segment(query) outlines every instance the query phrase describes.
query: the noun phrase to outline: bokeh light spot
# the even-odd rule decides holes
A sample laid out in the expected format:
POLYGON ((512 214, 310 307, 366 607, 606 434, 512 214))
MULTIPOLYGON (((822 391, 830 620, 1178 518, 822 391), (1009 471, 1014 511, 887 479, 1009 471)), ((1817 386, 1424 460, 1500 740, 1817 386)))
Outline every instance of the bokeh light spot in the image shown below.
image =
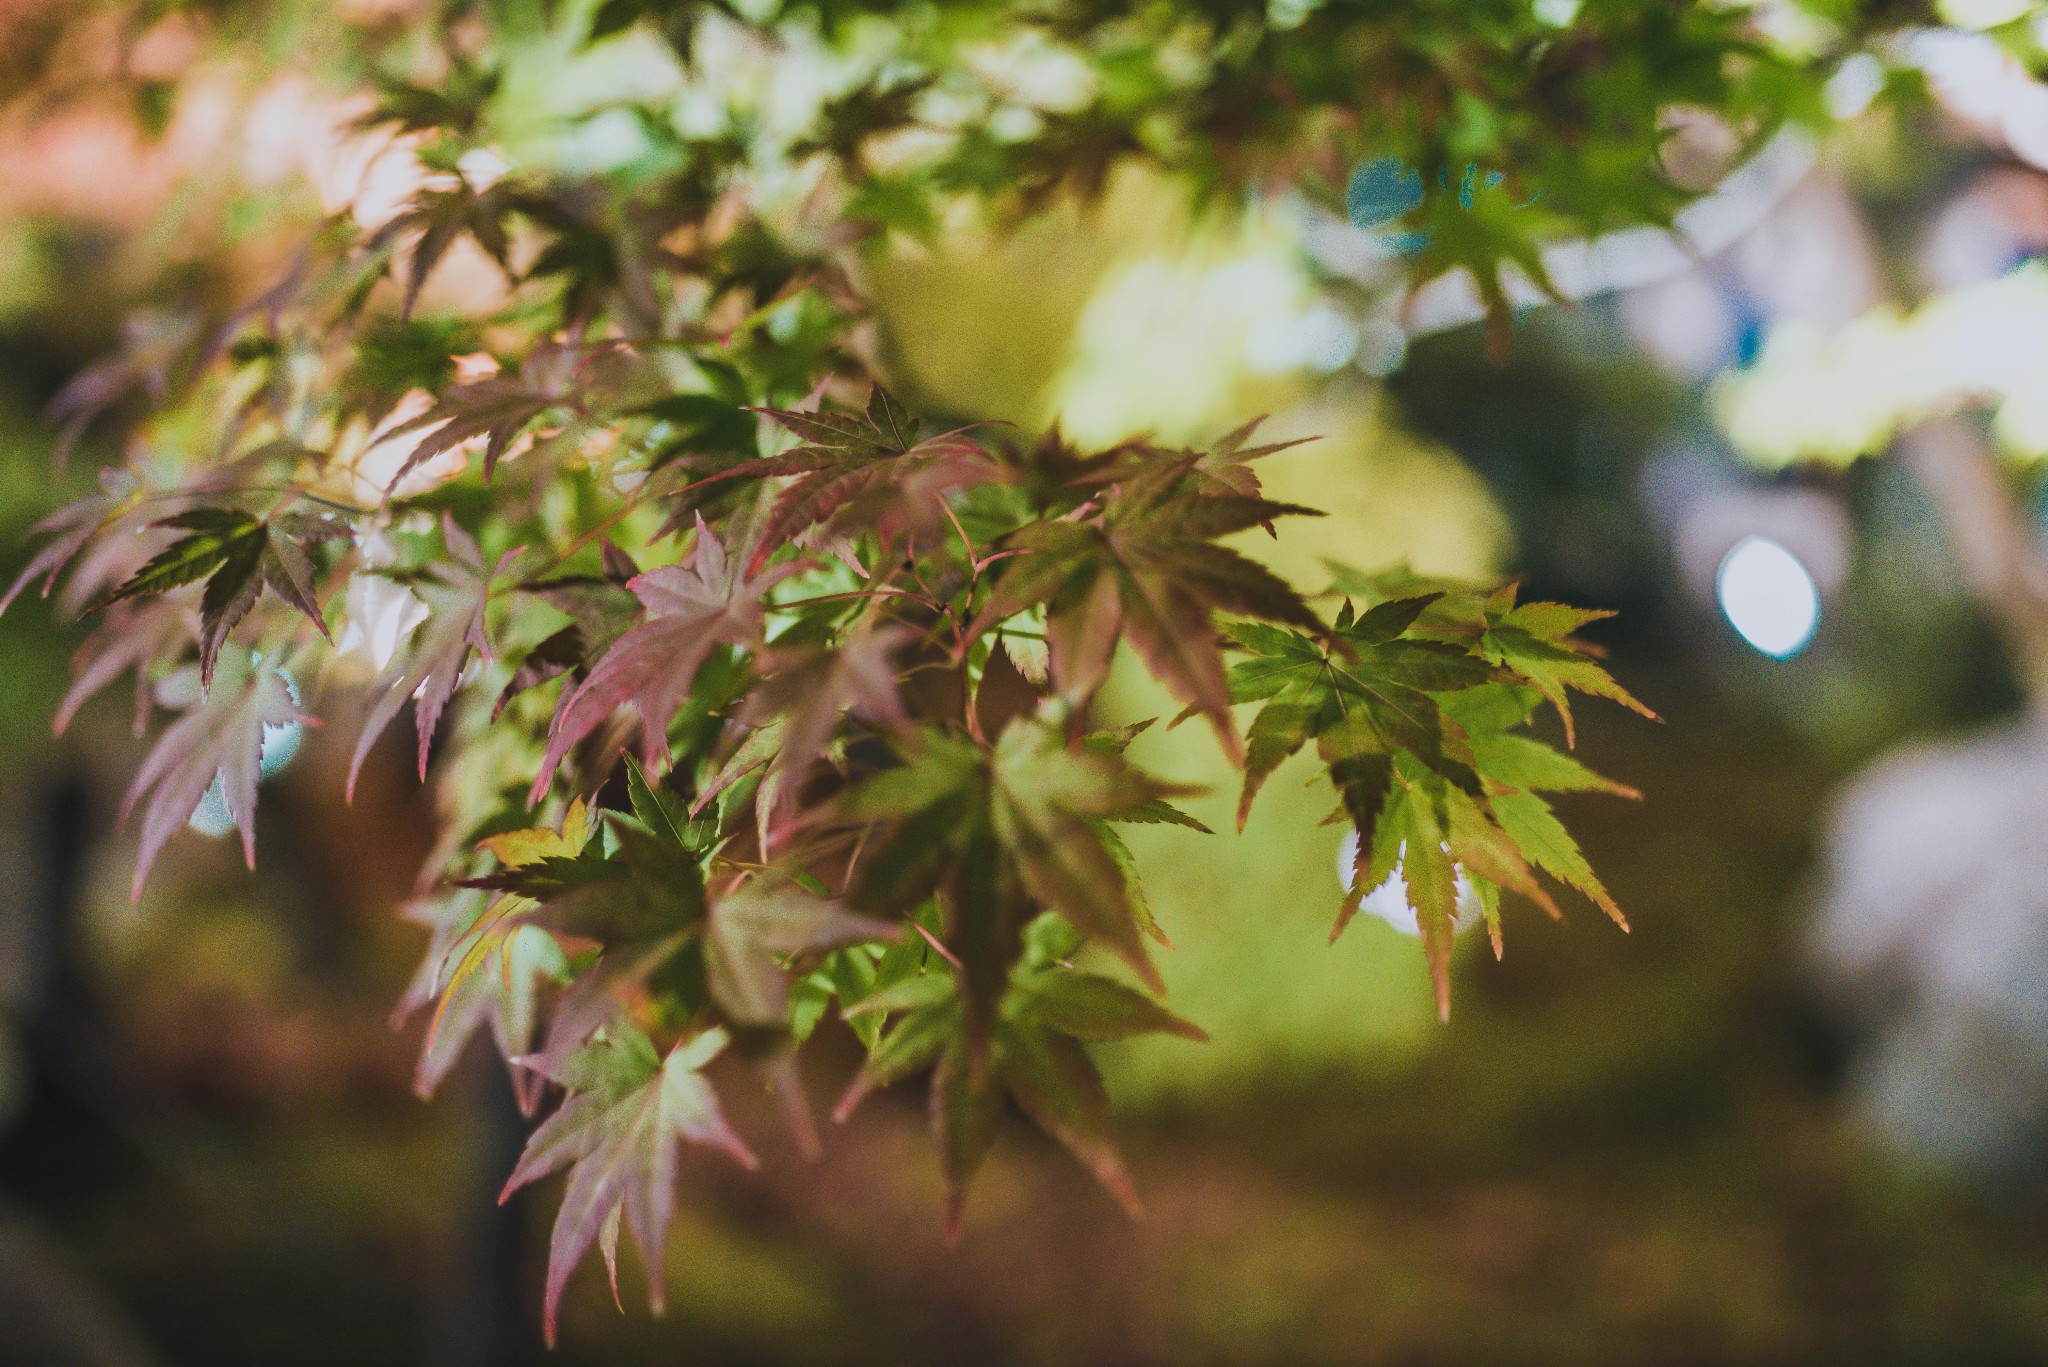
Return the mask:
POLYGON ((1818 627, 1821 609, 1819 591, 1811 572, 1788 549, 1767 537, 1749 536, 1738 542, 1722 560, 1716 579, 1717 600, 1731 625, 1752 647, 1776 659, 1787 659, 1805 649, 1818 627))

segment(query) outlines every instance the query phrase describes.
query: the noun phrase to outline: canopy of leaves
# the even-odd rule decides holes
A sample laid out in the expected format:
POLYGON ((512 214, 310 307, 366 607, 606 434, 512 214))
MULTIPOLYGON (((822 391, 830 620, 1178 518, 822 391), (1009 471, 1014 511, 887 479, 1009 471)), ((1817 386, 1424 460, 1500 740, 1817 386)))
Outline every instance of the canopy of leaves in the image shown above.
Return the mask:
MULTIPOLYGON (((1574 692, 1645 711, 1574 634, 1600 615, 1483 587, 1341 572, 1333 585, 1291 585, 1221 541, 1315 511, 1264 496, 1250 422, 1201 451, 1130 439, 1104 450, 921 418, 883 384, 862 253, 971 211, 1000 226, 1060 194, 1090 195, 1123 162, 1154 162, 1215 207, 1278 188, 1416 232, 1405 283, 1465 269, 1504 327, 1503 270, 1534 276, 1545 240, 1669 221, 1692 195, 1659 161, 1679 111, 1718 117, 1739 147, 1817 114, 1833 61, 1911 7, 1833 6, 1827 36, 1794 53, 1773 45, 1746 7, 1589 1, 1570 12, 1501 0, 1284 7, 1115 3, 686 5, 425 7, 332 32, 369 88, 358 151, 393 156, 408 193, 379 218, 365 202, 312 225, 283 277, 246 300, 197 293, 130 328, 122 349, 59 395, 56 420, 121 452, 98 492, 58 516, 5 605, 30 584, 104 611, 62 715, 127 670, 146 691, 190 673, 201 684, 142 765, 127 805, 144 809, 136 884, 216 780, 251 857, 263 728, 308 722, 274 661, 337 688, 351 681, 325 643, 342 576, 376 576, 416 594, 427 616, 372 680, 348 780, 409 701, 423 778, 440 736, 444 836, 419 910, 433 938, 407 1005, 434 1008, 417 1080, 427 1090, 486 1026, 543 1119, 511 1184, 569 1171, 548 1268, 549 1325, 571 1267, 628 1227, 657 1269, 683 1139, 749 1158, 701 1071, 722 1050, 763 1073, 807 1125, 791 1058, 817 1032, 844 1028, 869 1050, 841 1111, 873 1088, 927 1070, 954 1218, 1007 1097, 1133 1206, 1089 1044, 1141 1032, 1200 1033, 1159 1004, 1155 947, 1181 908, 1148 906, 1116 824, 1191 821, 1089 713, 1122 642, 1241 767, 1240 818, 1283 759, 1311 747, 1360 848, 1350 899, 1330 895, 1339 930, 1370 888, 1401 874, 1444 1008, 1461 878, 1499 936, 1502 890, 1554 910, 1548 878, 1621 915, 1545 795, 1625 791, 1526 730, 1547 705, 1572 743, 1574 692), (636 27, 716 109, 697 119, 631 89, 547 126, 624 118, 642 143, 615 165, 544 154, 518 75, 636 27), (709 34, 770 64, 804 55, 836 73, 803 119, 771 118, 706 59, 709 34), (1015 30, 1076 72, 1072 97, 1022 108, 977 45, 1015 30), (1348 170, 1380 159, 1421 172, 1506 167, 1504 185, 1452 205, 1348 170), (495 291, 439 314, 434 287, 461 244, 481 250, 495 291), (1155 994, 1075 965, 1095 952, 1155 994)), ((193 6, 197 22, 261 31, 263 7, 193 6)))

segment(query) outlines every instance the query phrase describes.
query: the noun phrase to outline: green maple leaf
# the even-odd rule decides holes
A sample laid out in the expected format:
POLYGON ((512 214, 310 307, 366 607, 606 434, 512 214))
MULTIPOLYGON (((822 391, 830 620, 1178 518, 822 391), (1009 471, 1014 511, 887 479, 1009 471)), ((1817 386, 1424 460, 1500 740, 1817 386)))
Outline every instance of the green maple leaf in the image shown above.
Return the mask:
POLYGON ((1538 690, 1526 685, 1496 682, 1449 694, 1440 699, 1445 716, 1458 723, 1476 767, 1497 788, 1541 793, 1600 792, 1631 798, 1640 796, 1636 790, 1600 775, 1572 755, 1513 729, 1524 724, 1544 698, 1538 690))
POLYGON ((1082 1042, 1108 1041, 1161 1032, 1201 1042, 1207 1034, 1143 993, 1108 977, 1075 969, 1060 960, 1079 942, 1076 933, 1054 916, 1043 916, 1026 932, 1026 956, 1005 987, 986 1058, 976 1067, 956 974, 942 962, 847 1007, 848 1018, 892 1017, 834 1112, 843 1122, 869 1092, 931 1068, 932 1122, 948 1186, 947 1237, 959 1233, 965 1189, 992 1142, 1000 1097, 1006 1092, 1033 1122, 1077 1157, 1130 1212, 1138 1213, 1138 1198, 1116 1144, 1108 1095, 1082 1042))
POLYGON ((1138 812, 1170 791, 1118 758, 1084 747, 1071 747, 1056 728, 1033 719, 1012 724, 997 740, 991 764, 991 817, 997 839, 1014 859, 1025 888, 1040 905, 1059 912, 1080 931, 1123 959, 1156 992, 1164 986, 1144 946, 1141 921, 1123 868, 1094 823, 1138 812))
MULTIPOLYGON (((464 886, 494 890, 526 900, 513 910, 518 919, 600 942, 609 955, 638 957, 650 968, 672 956, 701 929, 706 900, 704 864, 718 843, 714 822, 691 819, 679 797, 651 786, 640 769, 628 760, 628 787, 633 813, 605 812, 609 841, 580 840, 574 848, 546 842, 545 833, 515 832, 480 842, 507 866, 501 871, 462 881, 464 886), (506 848, 506 840, 540 839, 538 845, 506 848)), ((581 809, 581 801, 571 805, 572 815, 581 809)))
MULTIPOLYGON (((1495 953, 1502 951, 1497 893, 1511 889, 1557 916, 1556 906, 1535 875, 1538 869, 1581 891, 1626 929, 1625 919, 1538 791, 1630 791, 1533 738, 1512 733, 1545 695, 1539 687, 1515 685, 1529 646, 1507 656, 1487 642, 1489 622, 1506 623, 1501 631, 1560 641, 1592 615, 1537 603, 1517 619, 1506 595, 1479 596, 1396 573, 1361 586, 1395 594, 1357 615, 1348 601, 1324 638, 1259 623, 1232 624, 1229 634, 1245 656, 1230 673, 1233 699, 1263 704, 1249 729, 1239 824, 1263 783, 1281 763, 1313 740, 1361 841, 1351 889, 1332 928, 1333 940, 1348 925, 1366 894, 1398 871, 1416 915, 1441 1014, 1448 1015, 1450 951, 1458 913, 1460 871, 1485 912, 1495 953)), ((1570 659, 1605 678, 1604 671, 1574 653, 1570 659)), ((1567 654, 1567 648, 1543 643, 1545 654, 1567 654)))
POLYGON ((1402 750, 1419 756, 1435 771, 1453 774, 1470 787, 1478 787, 1457 735, 1448 731, 1436 694, 1485 682, 1495 672, 1468 650, 1447 643, 1415 639, 1405 634, 1437 599, 1432 595, 1388 601, 1354 617, 1348 603, 1326 637, 1253 623, 1231 624, 1228 635, 1247 658, 1232 666, 1229 677, 1232 701, 1264 703, 1249 729, 1237 822, 1242 828, 1258 790, 1281 763, 1313 739, 1333 769, 1354 816, 1370 813, 1383 794, 1393 756, 1402 750))
POLYGON ((1384 796, 1375 802, 1345 801, 1362 835, 1352 885, 1332 931, 1332 940, 1347 926, 1366 894, 1398 870, 1417 920, 1441 1015, 1448 1017, 1450 951, 1456 928, 1461 870, 1485 916, 1496 958, 1502 949, 1497 893, 1504 888, 1525 896, 1556 917, 1562 915, 1534 875, 1539 870, 1582 892, 1626 931, 1628 923, 1576 845, 1536 791, 1603 791, 1633 796, 1633 790, 1600 777, 1574 759, 1528 737, 1509 734, 1507 728, 1522 723, 1541 696, 1533 689, 1492 682, 1443 698, 1443 708, 1463 738, 1482 785, 1475 794, 1434 771, 1416 754, 1404 751, 1394 755, 1384 796))
POLYGON ((1564 726, 1568 745, 1575 743, 1575 726, 1569 704, 1567 689, 1609 699, 1655 721, 1656 714, 1627 691, 1579 645, 1568 638, 1582 625, 1612 615, 1542 602, 1511 606, 1514 589, 1511 584, 1487 607, 1484 630, 1477 647, 1486 658, 1514 672, 1535 687, 1556 710, 1564 726))
POLYGON ((710 905, 704 939, 705 970, 710 994, 727 1020, 737 1027, 782 1029, 788 1026, 790 979, 781 961, 797 954, 819 954, 897 935, 900 925, 859 915, 830 899, 815 895, 794 884, 767 885, 757 879, 715 899, 710 905))
MULTIPOLYGON (((1121 812, 1110 820, 1120 824, 1161 824, 1181 826, 1205 834, 1213 833, 1207 825, 1161 797, 1155 797, 1121 812)), ((1154 724, 1154 719, 1147 719, 1109 731, 1092 733, 1084 738, 1083 744, 1089 749, 1121 759, 1125 756, 1132 741, 1154 724)), ((1122 845, 1111 832, 1113 851, 1122 845)))
POLYGON ((1468 744, 1488 789, 1487 805, 1493 818, 1528 863, 1582 893, 1625 930, 1628 922, 1574 841, 1540 793, 1602 792, 1634 799, 1638 791, 1597 774, 1574 757, 1529 736, 1511 733, 1510 728, 1525 721, 1541 694, 1533 688, 1493 684, 1445 699, 1445 710, 1463 726, 1468 744))
POLYGON ((1147 810, 1149 804, 1178 790, 1147 777, 1114 752, 1067 741, 1056 709, 1012 722, 991 748, 930 733, 899 767, 872 777, 846 796, 843 806, 854 819, 882 822, 883 833, 863 859, 853 901, 879 909, 917 905, 936 891, 945 910, 947 943, 964 968, 969 1039, 978 1054, 987 1041, 995 1002, 1022 947, 1019 936, 1033 906, 1057 911, 1158 990, 1163 986, 1144 943, 1146 922, 1105 823, 1147 810))
POLYGON ((210 684, 220 648, 266 587, 315 625, 324 638, 332 639, 315 595, 315 571, 304 547, 308 542, 350 535, 343 525, 303 514, 261 519, 233 508, 196 508, 154 524, 186 533, 140 568, 128 580, 87 607, 90 613, 129 599, 152 596, 204 579, 201 603, 200 661, 202 681, 210 684))
POLYGON ((1393 757, 1386 794, 1372 806, 1370 825, 1360 825, 1361 841, 1351 887, 1330 933, 1334 942, 1354 917, 1366 894, 1399 872, 1409 907, 1415 914, 1441 1017, 1448 1019, 1450 1007, 1450 956, 1460 908, 1461 881, 1470 887, 1486 919, 1496 958, 1502 950, 1497 897, 1502 886, 1517 892, 1557 915, 1555 904, 1533 875, 1529 862, 1483 802, 1428 769, 1415 755, 1403 752, 1393 757))
POLYGON ((1654 721, 1657 715, 1620 685, 1597 661, 1591 648, 1573 637, 1584 626, 1614 614, 1549 602, 1516 603, 1518 587, 1511 583, 1496 589, 1415 575, 1404 566, 1369 574, 1332 563, 1333 590, 1356 595, 1371 603, 1424 596, 1435 599, 1416 622, 1413 635, 1466 647, 1538 689, 1559 714, 1570 746, 1575 742, 1575 726, 1567 690, 1610 699, 1654 721))

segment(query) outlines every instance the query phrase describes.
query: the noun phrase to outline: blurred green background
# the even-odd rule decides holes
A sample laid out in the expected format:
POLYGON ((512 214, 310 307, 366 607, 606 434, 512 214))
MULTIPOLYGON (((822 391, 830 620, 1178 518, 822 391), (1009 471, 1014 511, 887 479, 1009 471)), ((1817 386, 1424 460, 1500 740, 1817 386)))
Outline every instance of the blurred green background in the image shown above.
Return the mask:
MULTIPOLYGON (((807 1165, 769 1140, 762 1176, 686 1156, 666 1319, 614 1310, 594 1266, 572 1284, 561 1363, 1023 1364, 2040 1362, 2048 1359, 2048 1211, 2039 1182, 2042 1012, 2018 1012, 1972 1056, 2008 1104, 1991 1163, 1942 1144, 1899 1144, 1869 1103, 1897 1034, 1909 967, 1874 990, 1832 988, 1814 926, 1839 874, 1823 852, 1831 794, 1902 743, 1999 733, 2023 704, 1991 618, 1965 590, 1938 511, 1899 460, 1773 473, 1741 459, 1716 424, 1714 376, 1746 366, 1787 322, 1834 327, 1866 309, 1988 177, 2042 174, 1931 115, 1925 124, 1879 121, 1832 151, 1756 232, 1676 285, 1523 315, 1506 361, 1490 360, 1476 325, 1410 338, 1402 365, 1265 359, 1246 339, 1313 309, 1317 276, 1282 217, 1253 208, 1192 221, 1173 186, 1122 174, 1096 206, 1059 205, 1013 233, 968 232, 871 263, 886 365, 933 412, 1199 441, 1268 411, 1274 436, 1321 435, 1264 467, 1273 496, 1328 508, 1328 520, 1247 548, 1309 578, 1323 561, 1524 579, 1525 592, 1619 611, 1588 633, 1661 724, 1591 702, 1579 709, 1579 753, 1644 799, 1568 798, 1565 815, 1634 925, 1628 937, 1582 906, 1562 925, 1515 905, 1503 962, 1462 945, 1453 1021, 1437 1025, 1417 940, 1369 916, 1331 947, 1338 833, 1303 761, 1281 770, 1241 835, 1143 828, 1132 841, 1174 950, 1161 959, 1177 1005, 1215 1038, 1127 1047, 1106 1057, 1147 1217, 1134 1223, 1026 1126, 1006 1129, 957 1249, 945 1246, 920 1094, 884 1095, 807 1165), (1822 581, 1819 635, 1784 661, 1751 650, 1713 603, 1712 563, 1737 532, 1791 543, 1822 581), (1868 272, 1815 300, 1790 288, 1817 234, 1821 253, 1868 260, 1868 272)), ((539 1280, 554 1187, 494 1201, 524 1134, 496 1062, 478 1055, 432 1104, 409 1091, 418 1030, 388 1023, 425 938, 393 915, 430 841, 429 809, 390 736, 352 808, 340 804, 341 734, 314 735, 262 805, 264 863, 248 874, 228 844, 182 836, 140 907, 124 896, 132 849, 113 816, 138 754, 122 697, 102 697, 59 742, 48 730, 80 628, 29 594, 0 625, 0 1363, 324 1364, 537 1362, 539 1280)), ((317 209, 298 191, 208 169, 233 122, 136 125, 129 110, 67 129, 16 105, 0 123, 0 285, 0 573, 13 578, 34 520, 90 483, 94 446, 54 476, 43 406, 71 374, 117 344, 123 317, 199 280, 234 294, 276 260, 275 226, 317 209)), ((1148 733, 1138 757, 1167 775, 1215 786, 1193 809, 1227 832, 1235 798, 1205 729, 1148 733)), ((2048 239, 2023 193, 1988 209, 1995 280, 2048 239)), ((2048 981, 2037 941, 1985 937, 2002 984, 2048 981)), ((1125 670, 1105 706, 1135 716, 1163 709, 1150 682, 1125 670)), ((853 1067, 853 1042, 827 1039, 812 1062, 820 1096, 853 1067)), ((2048 892, 2021 860, 2007 902, 2048 923, 2048 892)), ((770 1136, 765 1102, 741 1100, 741 1127, 770 1136)), ((2022 462, 2001 468, 2022 501, 2039 482, 2022 462)))

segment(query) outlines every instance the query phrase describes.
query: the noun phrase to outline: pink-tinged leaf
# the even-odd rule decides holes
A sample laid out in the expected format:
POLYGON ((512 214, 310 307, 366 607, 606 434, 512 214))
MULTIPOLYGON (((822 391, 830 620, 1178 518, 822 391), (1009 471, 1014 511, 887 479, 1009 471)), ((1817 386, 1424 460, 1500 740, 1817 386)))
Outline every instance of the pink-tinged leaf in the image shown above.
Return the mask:
MULTIPOLYGON (((902 625, 886 625, 850 634, 834 651, 819 647, 773 649, 764 653, 758 672, 762 676, 741 712, 740 721, 756 727, 757 749, 772 745, 770 770, 763 782, 757 806, 764 858, 771 853, 776 832, 803 779, 852 717, 898 735, 909 732, 912 725, 899 693, 899 671, 894 658, 917 634, 902 625)), ((727 786, 738 774, 719 773, 706 785, 727 786)), ((736 758, 748 750, 744 743, 735 753, 736 758)))
MULTIPOLYGON (((184 361, 202 369, 212 349, 203 333, 203 324, 196 312, 138 311, 121 323, 121 350, 78 371, 49 402, 45 414, 60 429, 52 461, 60 471, 67 468, 72 450, 92 420, 138 390, 161 404, 170 389, 172 372, 184 361)), ((238 325, 244 315, 238 310, 230 319, 238 325)))
POLYGON ((51 539, 37 551, 0 599, 0 613, 4 613, 22 591, 40 577, 39 595, 47 599, 64 568, 115 519, 118 512, 128 505, 135 486, 133 478, 120 470, 102 471, 102 491, 77 499, 35 524, 34 533, 51 535, 51 539))
POLYGON ((1234 763, 1242 763, 1244 747, 1230 712, 1229 690, 1218 639, 1205 610, 1196 600, 1165 585, 1133 577, 1123 597, 1124 625, 1131 645, 1151 673, 1181 701, 1199 710, 1209 721, 1227 757, 1234 763))
POLYGON ((699 667, 716 647, 756 645, 762 632, 764 594, 795 568, 787 564, 753 576, 727 555, 724 544, 699 518, 693 550, 686 561, 639 574, 627 584, 645 608, 645 619, 619 637, 577 688, 565 694, 552 723, 546 754, 528 797, 535 804, 545 795, 560 764, 572 748, 609 719, 617 708, 631 704, 640 716, 642 758, 648 769, 664 768, 668 760, 667 724, 688 700, 699 667))
POLYGON ((916 422, 887 390, 873 386, 865 415, 760 409, 804 443, 779 455, 739 463, 699 483, 742 477, 798 476, 770 509, 749 560, 749 573, 758 572, 770 555, 811 528, 823 526, 826 536, 858 529, 875 529, 885 542, 899 532, 931 524, 941 516, 941 500, 953 490, 1002 476, 1000 467, 961 429, 918 440, 916 422))
POLYGON ((424 779, 433 736, 474 652, 488 659, 492 655, 485 633, 485 614, 494 581, 504 575, 520 551, 508 551, 487 570, 476 542, 444 513, 442 527, 449 560, 432 565, 413 590, 428 605, 429 615, 415 635, 405 656, 393 664, 375 687, 377 696, 367 714, 349 770, 346 794, 351 801, 356 780, 370 748, 409 698, 415 701, 418 773, 424 779))
MULTIPOLYGON (((422 903, 409 917, 434 931, 430 947, 400 1007, 400 1021, 427 1002, 439 1000, 422 1047, 414 1088, 423 1096, 432 1095, 478 1028, 488 1022, 501 1055, 511 1061, 532 1049, 537 1017, 537 992, 542 981, 561 983, 569 977, 568 959, 551 933, 530 921, 535 902, 509 893, 486 903, 467 888, 438 902, 422 903)), ((479 843, 508 868, 579 854, 592 832, 591 816, 579 801, 566 812, 559 832, 548 828, 502 832, 479 843)), ((541 1077, 535 1071, 512 1065, 514 1084, 523 1111, 530 1114, 538 1099, 541 1077)))
POLYGON ((79 648, 72 660, 74 679, 53 720, 53 733, 62 735, 84 703, 128 669, 136 671, 133 733, 139 737, 146 729, 150 705, 149 671, 154 664, 183 653, 194 641, 194 624, 188 607, 165 598, 139 604, 122 604, 111 610, 105 622, 79 648))
POLYGON ((781 728, 778 722, 746 732, 700 783, 699 793, 689 806, 691 817, 697 816, 731 786, 747 776, 763 769, 773 761, 781 746, 781 728))
POLYGON ((623 1314, 624 1309, 618 1283, 617 1255, 622 1223, 623 1206, 614 1208, 599 1230, 598 1245, 606 1266, 609 1286, 615 1307, 623 1314))
POLYGON ((1123 611, 1118 587, 1113 576, 1105 575, 1097 580, 1083 604, 1075 611, 1047 617, 1048 669, 1060 693, 1078 706, 1084 706, 1107 679, 1116 649, 1123 638, 1123 611))
POLYGON ((679 941, 668 936, 650 946, 630 952, 616 951, 605 954, 595 966, 581 972, 558 997, 549 1016, 541 1049, 533 1054, 511 1059, 511 1063, 543 1078, 561 1078, 574 1066, 572 1060, 594 1041, 631 1031, 625 1001, 643 997, 648 976, 674 956, 679 941))
MULTIPOLYGON (((415 1070, 414 1089, 421 1097, 431 1097, 480 1028, 488 1027, 500 1054, 507 1059, 523 1056, 532 1048, 537 1025, 539 988, 543 982, 559 983, 568 976, 568 960, 552 934, 517 915, 520 898, 500 897, 487 904, 471 890, 463 889, 458 896, 413 912, 411 918, 431 926, 435 938, 401 1006, 401 1018, 429 1000, 439 1000, 415 1070)), ((539 1097, 538 1077, 514 1066, 513 1079, 522 1111, 530 1114, 539 1097)))
POLYGON ((680 1045, 662 1062, 642 1035, 625 1030, 572 1056, 549 1076, 571 1089, 563 1104, 535 1131, 505 1190, 506 1194, 563 1167, 571 1170, 551 1239, 545 1298, 545 1334, 550 1346, 555 1340, 558 1307, 570 1274, 594 1243, 604 1240, 606 1260, 614 1264, 616 1237, 605 1237, 605 1226, 620 1218, 633 1235, 648 1270, 650 1302, 658 1313, 663 1305, 662 1257, 674 1207, 678 1149, 682 1140, 723 1150, 748 1168, 758 1166, 754 1155, 725 1119, 717 1097, 700 1071, 726 1044, 724 1032, 713 1030, 680 1045))
POLYGON ((626 1014, 619 992, 636 978, 620 973, 609 960, 601 960, 596 967, 580 974, 559 997, 549 1015, 541 1048, 537 1052, 511 1059, 510 1063, 543 1079, 554 1076, 570 1059, 602 1032, 610 1033, 625 1026, 626 1014))
POLYGON ((533 422, 568 397, 579 356, 571 349, 542 345, 529 356, 515 375, 498 374, 449 388, 427 411, 382 432, 373 440, 383 442, 418 435, 418 442, 385 483, 385 497, 390 499, 406 476, 425 461, 461 446, 483 446, 483 473, 487 482, 517 436, 533 422))
MULTIPOLYGON (((1212 540, 1288 515, 1315 514, 1315 510, 1229 492, 1197 493, 1187 482, 1200 457, 1189 454, 1142 464, 1072 515, 1030 523, 1004 540, 1004 549, 1025 552, 1004 568, 988 605, 971 628, 976 633, 1036 605, 1045 605, 1053 675, 1064 693, 1082 696, 1100 682, 1116 640, 1126 639, 1151 673, 1182 702, 1208 719, 1232 762, 1241 762, 1245 751, 1230 711, 1232 700, 1213 616, 1219 611, 1281 622, 1320 636, 1323 623, 1293 589, 1266 570, 1212 540)), ((1105 470, 1121 469, 1113 453, 1098 460, 1105 470)))
POLYGON ((246 862, 253 868, 256 794, 264 726, 318 724, 298 707, 285 680, 275 668, 232 655, 200 702, 167 729, 138 772, 121 808, 122 821, 147 796, 131 897, 138 900, 150 868, 168 840, 190 817, 218 775, 222 783, 226 805, 240 833, 246 862))
POLYGON ((1083 484, 1105 484, 1167 470, 1180 472, 1194 493, 1258 498, 1262 492, 1260 481, 1249 463, 1317 439, 1304 437, 1251 447, 1245 444, 1266 418, 1261 414, 1216 441, 1206 453, 1190 449, 1166 450, 1142 441, 1129 442, 1097 458, 1075 482, 1083 484))

